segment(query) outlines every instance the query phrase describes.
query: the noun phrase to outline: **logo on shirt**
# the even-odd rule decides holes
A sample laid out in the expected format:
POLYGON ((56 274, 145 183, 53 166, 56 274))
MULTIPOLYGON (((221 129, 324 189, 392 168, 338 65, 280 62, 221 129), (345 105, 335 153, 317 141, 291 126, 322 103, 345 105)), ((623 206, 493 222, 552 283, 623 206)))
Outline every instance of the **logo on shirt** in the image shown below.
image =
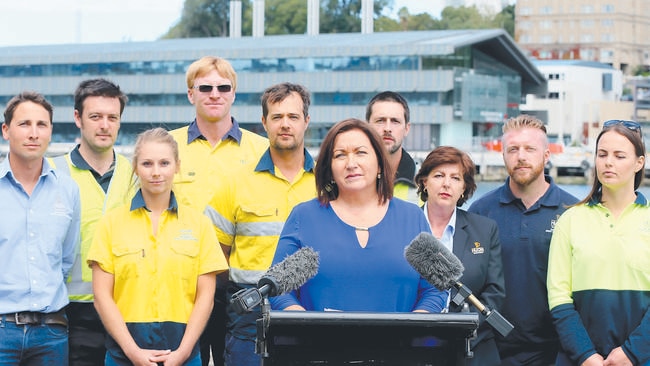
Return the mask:
POLYGON ((549 233, 553 233, 556 223, 556 222, 560 215, 556 215, 556 218, 551 220, 550 223, 550 228, 545 230, 545 232, 549 233))
POLYGON ((66 217, 70 216, 70 211, 67 206, 62 200, 58 199, 54 202, 51 213, 51 215, 56 216, 62 216, 66 217))
POLYGON ((472 253, 476 255, 477 254, 482 254, 484 253, 484 249, 485 248, 481 247, 481 243, 476 241, 475 243, 474 241, 474 248, 471 249, 472 253))
POLYGON ((185 230, 180 230, 180 235, 173 239, 175 240, 194 241, 198 241, 198 238, 194 237, 193 230, 189 229, 183 229, 185 230))

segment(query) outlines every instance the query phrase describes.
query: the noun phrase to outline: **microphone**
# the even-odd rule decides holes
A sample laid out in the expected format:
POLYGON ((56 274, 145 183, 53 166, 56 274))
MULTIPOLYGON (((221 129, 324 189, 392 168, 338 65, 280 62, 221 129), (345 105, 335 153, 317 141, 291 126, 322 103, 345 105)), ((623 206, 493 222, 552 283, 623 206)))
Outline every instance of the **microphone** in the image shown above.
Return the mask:
POLYGON ((405 258, 414 269, 431 284, 440 290, 444 290, 454 287, 458 292, 452 301, 457 305, 461 305, 467 299, 479 312, 485 316, 485 321, 500 334, 505 337, 514 329, 513 325, 496 310, 492 310, 480 302, 465 285, 458 281, 464 271, 464 267, 459 259, 431 234, 422 231, 405 249, 405 258))
POLYGON ((265 297, 271 297, 284 294, 299 288, 318 273, 319 263, 319 255, 312 247, 303 247, 280 262, 271 267, 259 280, 256 288, 242 289, 231 296, 231 303, 238 314, 249 312, 255 307, 261 303, 265 297))

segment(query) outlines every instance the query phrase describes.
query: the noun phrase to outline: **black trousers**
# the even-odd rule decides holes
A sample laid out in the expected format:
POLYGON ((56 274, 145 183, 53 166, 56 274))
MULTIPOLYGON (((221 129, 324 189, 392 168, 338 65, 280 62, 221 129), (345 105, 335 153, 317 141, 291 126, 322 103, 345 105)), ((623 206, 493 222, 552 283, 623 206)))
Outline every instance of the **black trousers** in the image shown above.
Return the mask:
POLYGON ((226 292, 228 275, 225 273, 217 276, 217 286, 214 301, 214 306, 205 329, 201 336, 199 341, 201 354, 202 366, 208 366, 210 362, 210 357, 212 353, 213 366, 224 366, 224 358, 226 327, 226 308, 228 301, 226 292))
POLYGON ((72 302, 65 308, 69 323, 69 366, 92 366, 103 365, 106 352, 105 344, 106 336, 106 332, 98 314, 95 309, 93 303, 72 302))

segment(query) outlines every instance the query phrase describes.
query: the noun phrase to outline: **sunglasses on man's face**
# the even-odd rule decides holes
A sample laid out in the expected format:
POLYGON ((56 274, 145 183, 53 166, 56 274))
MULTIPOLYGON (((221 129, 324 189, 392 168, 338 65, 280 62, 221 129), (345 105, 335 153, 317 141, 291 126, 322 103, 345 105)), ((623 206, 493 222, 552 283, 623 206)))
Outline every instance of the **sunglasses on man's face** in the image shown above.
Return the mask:
POLYGON ((641 127, 642 126, 638 123, 634 121, 624 120, 608 120, 603 123, 603 128, 609 128, 615 125, 621 124, 625 127, 633 131, 639 131, 641 127))
POLYGON ((202 84, 202 85, 195 86, 192 88, 197 89, 202 93, 211 93, 215 87, 216 87, 219 92, 222 93, 227 93, 231 91, 232 89, 232 85, 230 85, 226 84, 213 86, 213 85, 202 84))

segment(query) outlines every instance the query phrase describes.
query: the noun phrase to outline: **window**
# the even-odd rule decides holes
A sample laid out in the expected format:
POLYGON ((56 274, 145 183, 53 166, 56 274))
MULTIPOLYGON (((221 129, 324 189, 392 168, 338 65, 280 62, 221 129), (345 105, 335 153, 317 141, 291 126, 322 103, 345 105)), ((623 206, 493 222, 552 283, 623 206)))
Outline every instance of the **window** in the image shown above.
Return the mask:
POLYGON ((553 24, 553 22, 548 20, 542 20, 544 21, 540 21, 540 29, 551 29, 553 24))
POLYGON ((585 19, 580 22, 582 28, 590 28, 594 27, 594 20, 590 19, 585 19))
POLYGON ((614 21, 611 19, 605 19, 601 20, 601 26, 604 27, 612 27, 614 25, 614 21))
POLYGON ((606 4, 602 6, 602 12, 605 13, 610 13, 614 12, 614 5, 610 4, 606 4))

